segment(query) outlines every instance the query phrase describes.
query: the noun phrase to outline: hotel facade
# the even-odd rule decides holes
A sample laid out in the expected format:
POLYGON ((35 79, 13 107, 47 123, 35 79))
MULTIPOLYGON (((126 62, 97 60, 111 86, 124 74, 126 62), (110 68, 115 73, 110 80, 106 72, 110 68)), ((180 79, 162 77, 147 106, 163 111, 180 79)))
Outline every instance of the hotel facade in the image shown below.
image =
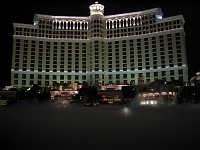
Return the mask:
POLYGON ((110 84, 138 84, 138 79, 142 76, 144 83, 149 83, 160 79, 168 81, 177 80, 188 82, 188 72, 186 52, 184 24, 184 19, 182 15, 173 16, 164 18, 161 8, 155 8, 137 12, 109 15, 104 15, 104 6, 97 2, 89 6, 90 16, 85 17, 75 16, 57 16, 38 14, 34 15, 33 24, 13 23, 14 34, 13 35, 13 49, 11 75, 11 84, 20 88, 24 87, 28 87, 33 84, 37 84, 42 87, 48 87, 55 83, 81 83, 86 82, 90 85, 99 84, 103 85, 110 84))

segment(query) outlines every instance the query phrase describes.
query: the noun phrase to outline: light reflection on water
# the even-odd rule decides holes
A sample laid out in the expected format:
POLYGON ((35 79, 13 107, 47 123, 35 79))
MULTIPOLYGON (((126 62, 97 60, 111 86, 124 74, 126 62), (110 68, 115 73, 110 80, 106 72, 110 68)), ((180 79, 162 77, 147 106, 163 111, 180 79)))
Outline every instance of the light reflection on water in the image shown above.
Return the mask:
POLYGON ((64 108, 69 106, 70 104, 71 103, 67 100, 60 100, 56 102, 56 106, 59 108, 64 108))
POLYGON ((121 109, 121 113, 126 117, 128 117, 132 112, 130 108, 126 107, 125 107, 121 109))

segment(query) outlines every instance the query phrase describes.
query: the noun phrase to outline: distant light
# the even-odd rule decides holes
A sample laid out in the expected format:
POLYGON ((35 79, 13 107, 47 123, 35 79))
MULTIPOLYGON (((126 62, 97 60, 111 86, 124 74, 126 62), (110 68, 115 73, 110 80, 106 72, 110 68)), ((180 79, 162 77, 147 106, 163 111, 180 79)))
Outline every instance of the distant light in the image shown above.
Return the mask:
POLYGON ((150 103, 152 105, 157 104, 157 101, 155 101, 151 100, 150 103))
POLYGON ((128 107, 124 107, 122 110, 123 116, 124 114, 126 118, 131 112, 131 111, 128 107))
POLYGON ((162 19, 162 15, 156 15, 156 19, 162 19))
POLYGON ((34 21, 34 25, 38 25, 39 21, 34 21))
POLYGON ((157 101, 155 100, 142 100, 140 103, 140 105, 156 105, 157 103, 157 101))

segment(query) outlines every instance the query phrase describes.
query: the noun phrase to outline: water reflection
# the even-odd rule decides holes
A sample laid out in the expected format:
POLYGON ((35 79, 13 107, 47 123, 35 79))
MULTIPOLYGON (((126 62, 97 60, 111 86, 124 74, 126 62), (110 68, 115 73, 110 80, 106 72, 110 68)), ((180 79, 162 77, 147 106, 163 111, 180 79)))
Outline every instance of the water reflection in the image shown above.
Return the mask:
POLYGON ((125 108, 122 108, 121 113, 122 111, 122 114, 126 117, 130 115, 131 113, 131 109, 127 107, 123 107, 125 108))
POLYGON ((68 106, 69 106, 70 103, 69 100, 57 100, 59 101, 55 102, 57 107, 60 108, 64 108, 68 106))

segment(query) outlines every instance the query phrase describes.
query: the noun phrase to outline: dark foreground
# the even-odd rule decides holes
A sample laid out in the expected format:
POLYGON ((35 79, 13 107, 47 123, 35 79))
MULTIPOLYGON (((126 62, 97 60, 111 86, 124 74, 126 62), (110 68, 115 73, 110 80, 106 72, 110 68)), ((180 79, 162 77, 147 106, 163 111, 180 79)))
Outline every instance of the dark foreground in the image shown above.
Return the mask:
POLYGON ((1 150, 11 150, 15 149, 24 150, 86 150, 90 149, 93 150, 147 150, 152 149, 165 150, 179 150, 183 149, 200 150, 200 105, 179 105, 141 106, 132 104, 126 105, 102 105, 95 107, 90 107, 78 106, 75 104, 71 104, 64 107, 58 107, 54 104, 50 103, 42 104, 17 104, 10 107, 0 107, 0 144, 3 149, 1 150))

